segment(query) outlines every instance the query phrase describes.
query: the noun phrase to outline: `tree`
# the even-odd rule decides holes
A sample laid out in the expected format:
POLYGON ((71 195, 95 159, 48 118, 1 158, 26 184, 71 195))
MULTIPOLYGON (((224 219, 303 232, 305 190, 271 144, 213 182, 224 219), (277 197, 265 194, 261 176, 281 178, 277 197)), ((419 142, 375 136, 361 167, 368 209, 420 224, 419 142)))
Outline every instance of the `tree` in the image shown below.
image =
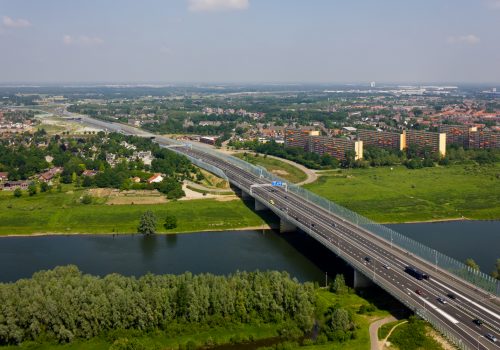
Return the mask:
POLYGON ((142 214, 139 225, 137 229, 138 233, 143 233, 141 234, 148 235, 155 234, 156 232, 156 217, 152 211, 148 210, 142 214))
POLYGON ((40 188, 41 192, 48 192, 50 189, 50 187, 48 183, 44 182, 43 182, 40 184, 40 188))
POLYGON ((480 269, 479 265, 471 258, 467 258, 469 259, 466 259, 465 264, 471 268, 475 270, 479 271, 480 269))
POLYGON ((337 274, 331 286, 331 291, 337 294, 345 294, 348 292, 348 288, 345 282, 344 276, 341 274, 337 274))
POLYGON ((495 270, 492 273, 492 277, 496 278, 496 279, 500 280, 500 259, 497 259, 495 266, 495 270))
POLYGON ((30 183, 29 187, 28 185, 28 190, 29 196, 33 196, 36 195, 37 191, 37 187, 35 183, 30 183))
POLYGON ((84 176, 83 178, 82 185, 84 187, 91 187, 93 183, 92 178, 88 176, 84 176))
POLYGON ((168 230, 173 229, 177 227, 177 220, 176 216, 171 215, 167 215, 165 219, 164 227, 168 230))
POLYGON ((22 192, 20 188, 16 188, 13 193, 14 197, 18 198, 22 196, 22 192))
POLYGON ((83 204, 91 204, 92 202, 92 197, 89 195, 87 194, 82 197, 81 202, 83 204))

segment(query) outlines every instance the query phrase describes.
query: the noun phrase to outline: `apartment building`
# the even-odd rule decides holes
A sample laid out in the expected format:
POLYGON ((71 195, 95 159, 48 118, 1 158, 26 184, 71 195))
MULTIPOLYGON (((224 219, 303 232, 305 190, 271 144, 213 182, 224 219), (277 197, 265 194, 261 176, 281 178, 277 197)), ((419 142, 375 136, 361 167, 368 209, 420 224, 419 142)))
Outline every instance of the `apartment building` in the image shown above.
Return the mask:
POLYGON ((363 157, 363 141, 354 141, 342 138, 336 138, 325 136, 320 136, 319 131, 315 131, 296 129, 286 129, 285 134, 285 145, 288 147, 298 147, 310 152, 316 153, 321 155, 328 154, 339 160, 345 160, 346 152, 350 151, 354 152, 355 158, 357 160, 363 157))
POLYGON ((405 135, 400 133, 388 132, 384 131, 368 130, 358 129, 357 134, 358 139, 362 141, 364 146, 370 145, 382 148, 387 149, 403 150, 406 146, 405 141, 405 135))
POLYGON ((443 158, 446 154, 446 133, 439 133, 431 132, 416 130, 407 130, 403 132, 403 137, 405 141, 406 148, 412 145, 416 145, 420 149, 429 148, 432 153, 439 153, 443 158))
POLYGON ((472 127, 468 125, 446 125, 444 124, 439 126, 439 132, 446 133, 446 140, 447 144, 454 144, 465 148, 469 148, 469 141, 471 132, 477 132, 477 127, 472 127))
POLYGON ((478 130, 469 133, 468 146, 470 148, 487 149, 500 148, 500 137, 499 133, 488 130, 481 129, 483 130, 478 130))

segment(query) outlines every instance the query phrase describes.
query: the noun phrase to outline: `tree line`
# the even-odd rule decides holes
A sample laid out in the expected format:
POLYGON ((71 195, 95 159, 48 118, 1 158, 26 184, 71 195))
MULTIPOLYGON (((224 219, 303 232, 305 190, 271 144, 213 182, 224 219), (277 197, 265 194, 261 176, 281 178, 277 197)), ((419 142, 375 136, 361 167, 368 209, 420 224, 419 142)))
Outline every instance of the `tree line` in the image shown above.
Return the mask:
POLYGON ((303 332, 310 331, 314 322, 314 286, 310 283, 301 284, 284 272, 240 272, 227 276, 217 276, 209 274, 194 275, 187 273, 180 275, 157 275, 149 274, 139 278, 122 276, 117 274, 100 277, 84 274, 75 266, 66 266, 35 273, 31 279, 21 279, 14 283, 0 283, 0 345, 15 344, 30 340, 49 340, 61 342, 69 342, 78 338, 91 338, 113 330, 138 330, 144 332, 174 328, 180 325, 191 327, 259 322, 269 323, 290 321, 303 332))

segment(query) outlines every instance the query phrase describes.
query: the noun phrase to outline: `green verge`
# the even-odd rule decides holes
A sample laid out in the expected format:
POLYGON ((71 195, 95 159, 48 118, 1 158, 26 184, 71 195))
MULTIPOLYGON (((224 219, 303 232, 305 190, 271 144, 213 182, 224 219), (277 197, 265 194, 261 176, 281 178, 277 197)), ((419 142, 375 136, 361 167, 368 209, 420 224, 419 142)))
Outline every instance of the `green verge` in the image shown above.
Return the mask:
POLYGON ((308 189, 373 220, 380 223, 392 223, 430 221, 465 218, 472 219, 494 220, 500 218, 500 163, 488 166, 470 165, 458 165, 446 167, 439 167, 410 170, 404 167, 384 167, 365 169, 353 169, 324 172, 317 182, 304 186, 308 189))
POLYGON ((359 314, 357 313, 361 305, 369 306, 370 302, 366 299, 356 294, 352 293, 338 295, 323 289, 317 291, 317 313, 324 313, 328 308, 336 305, 350 311, 354 316, 354 320, 358 326, 357 335, 356 339, 341 343, 330 342, 325 344, 298 347, 297 349, 310 350, 335 350, 339 349, 352 350, 364 350, 370 348, 369 325, 376 320, 390 315, 389 311, 377 309, 367 314, 359 314))
POLYGON ((422 349, 431 350, 443 350, 443 347, 434 339, 428 335, 432 328, 424 321, 410 316, 409 322, 401 325, 394 329, 388 340, 396 349, 413 350, 418 350, 422 349))
POLYGON ((11 192, 0 191, 0 235, 46 233, 136 233, 141 214, 147 210, 153 211, 158 219, 158 232, 166 232, 162 225, 167 214, 177 216, 178 227, 167 232, 191 232, 212 230, 217 231, 262 226, 264 221, 269 222, 267 217, 263 218, 256 213, 241 200, 219 201, 212 199, 206 199, 183 201, 172 201, 164 204, 146 205, 105 205, 103 199, 98 199, 96 204, 85 205, 80 203, 80 198, 85 190, 79 189, 73 190, 69 187, 64 187, 62 193, 54 189, 51 193, 40 193, 30 198, 24 191, 22 198, 15 198, 11 192))
POLYGON ((243 153, 233 155, 248 162, 252 164, 261 166, 270 172, 284 179, 293 183, 298 183, 303 181, 307 179, 307 175, 303 171, 296 167, 290 164, 277 159, 260 155, 256 158, 253 153, 248 153, 246 158, 243 153))

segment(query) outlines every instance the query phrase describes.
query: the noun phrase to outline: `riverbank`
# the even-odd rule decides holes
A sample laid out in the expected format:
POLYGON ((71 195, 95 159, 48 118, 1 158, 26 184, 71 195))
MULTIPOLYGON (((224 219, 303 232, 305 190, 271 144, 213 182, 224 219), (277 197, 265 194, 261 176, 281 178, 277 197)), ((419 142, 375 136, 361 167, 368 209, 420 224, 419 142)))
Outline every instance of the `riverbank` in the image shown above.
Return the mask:
POLYGON ((159 233, 174 233, 252 229, 261 229, 277 221, 270 213, 256 213, 253 209, 253 203, 246 203, 236 197, 232 200, 204 199, 195 199, 187 201, 169 201, 166 203, 150 204, 112 205, 106 203, 105 199, 95 198, 92 204, 82 204, 80 199, 84 193, 84 189, 65 187, 61 192, 54 190, 48 193, 40 193, 31 197, 26 194, 19 198, 15 198, 11 192, 0 192, 0 236, 67 234, 109 234, 132 233, 136 232, 140 217, 146 210, 151 210, 157 218, 157 229, 159 233), (163 226, 166 215, 174 215, 177 219, 177 228, 167 231, 163 226))
POLYGON ((482 166, 471 164, 410 170, 405 167, 383 167, 364 169, 349 169, 321 172, 320 177, 315 183, 303 186, 308 189, 379 223, 410 223, 433 222, 452 220, 500 220, 500 164, 486 165, 482 166))

